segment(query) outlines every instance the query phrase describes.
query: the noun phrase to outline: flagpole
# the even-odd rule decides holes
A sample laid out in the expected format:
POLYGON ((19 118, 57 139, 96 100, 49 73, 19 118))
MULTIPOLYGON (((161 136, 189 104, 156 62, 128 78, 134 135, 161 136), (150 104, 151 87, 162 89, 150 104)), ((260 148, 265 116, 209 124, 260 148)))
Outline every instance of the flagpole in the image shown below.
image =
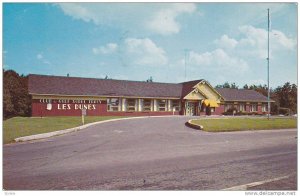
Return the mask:
POLYGON ((269 78, 269 66, 270 62, 269 53, 269 34, 270 26, 269 11, 269 7, 268 9, 268 52, 267 63, 268 61, 267 67, 268 71, 267 69, 268 73, 267 72, 268 79, 267 77, 268 83, 268 121, 269 119, 271 110, 270 112, 270 93, 269 78))

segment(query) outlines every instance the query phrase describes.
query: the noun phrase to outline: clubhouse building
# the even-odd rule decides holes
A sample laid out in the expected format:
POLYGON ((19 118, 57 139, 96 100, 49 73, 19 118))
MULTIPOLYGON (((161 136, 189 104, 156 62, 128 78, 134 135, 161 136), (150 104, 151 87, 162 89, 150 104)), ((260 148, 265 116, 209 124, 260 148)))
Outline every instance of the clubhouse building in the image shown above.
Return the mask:
POLYGON ((70 77, 39 75, 30 74, 29 77, 28 91, 32 98, 32 116, 80 116, 84 114, 88 116, 142 116, 165 115, 188 115, 192 116, 211 115, 221 115, 227 112, 234 110, 236 114, 267 114, 267 97, 253 90, 221 88, 215 89, 205 80, 198 80, 179 83, 168 83, 146 82, 119 80, 70 77))

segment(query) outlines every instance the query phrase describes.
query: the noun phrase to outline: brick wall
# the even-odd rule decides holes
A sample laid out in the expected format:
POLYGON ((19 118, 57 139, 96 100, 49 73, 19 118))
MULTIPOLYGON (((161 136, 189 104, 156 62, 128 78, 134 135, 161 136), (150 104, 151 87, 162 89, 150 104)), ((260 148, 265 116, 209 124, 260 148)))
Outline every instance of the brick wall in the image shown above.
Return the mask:
POLYGON ((220 106, 215 108, 215 112, 212 113, 212 115, 222 115, 222 114, 224 111, 224 105, 222 104, 220 104, 220 106))
MULTIPOLYGON (((33 100, 32 103, 32 116, 34 117, 47 116, 81 116, 82 112, 80 107, 84 107, 81 105, 87 105, 85 106, 90 108, 85 111, 87 112, 87 116, 150 116, 169 115, 173 115, 173 112, 158 111, 148 112, 113 112, 107 111, 107 105, 106 101, 102 101, 101 103, 95 104, 77 104, 77 105, 73 103, 65 104, 54 103, 55 101, 51 103, 52 107, 50 111, 47 108, 47 103, 40 103, 39 100, 33 100)), ((179 115, 179 112, 174 112, 175 115, 179 115)))

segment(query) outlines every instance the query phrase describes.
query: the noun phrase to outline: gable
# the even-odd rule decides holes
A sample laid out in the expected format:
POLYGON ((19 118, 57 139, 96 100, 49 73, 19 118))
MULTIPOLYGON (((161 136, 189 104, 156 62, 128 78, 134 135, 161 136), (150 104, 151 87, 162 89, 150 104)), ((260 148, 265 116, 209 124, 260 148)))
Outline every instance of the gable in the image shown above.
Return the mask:
POLYGON ((213 100, 217 102, 221 102, 219 101, 223 98, 222 97, 207 81, 203 80, 201 80, 192 87, 193 90, 184 97, 184 99, 198 100, 205 99, 213 100))
POLYGON ((198 84, 197 83, 196 88, 204 94, 207 98, 208 99, 218 101, 222 100, 221 99, 221 95, 213 88, 206 82, 202 82, 198 84))
POLYGON ((200 100, 205 99, 207 98, 198 91, 199 90, 194 89, 194 90, 184 97, 184 99, 193 100, 200 100))

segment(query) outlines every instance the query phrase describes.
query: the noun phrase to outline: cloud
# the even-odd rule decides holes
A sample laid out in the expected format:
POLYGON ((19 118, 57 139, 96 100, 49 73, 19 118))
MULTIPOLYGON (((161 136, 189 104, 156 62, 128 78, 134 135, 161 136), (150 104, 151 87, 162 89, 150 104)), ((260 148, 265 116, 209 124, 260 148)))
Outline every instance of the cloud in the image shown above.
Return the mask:
POLYGON ((92 21, 96 23, 98 22, 96 17, 94 16, 93 12, 92 12, 82 4, 74 3, 60 3, 59 5, 60 7, 66 15, 68 15, 74 18, 75 19, 81 19, 86 22, 92 21))
POLYGON ((127 38, 122 41, 119 45, 115 43, 109 43, 104 46, 100 46, 99 48, 91 48, 94 54, 105 54, 115 55, 119 57, 123 64, 131 66, 133 65, 142 66, 160 66, 168 64, 168 58, 164 49, 156 45, 151 39, 147 38, 137 39, 139 38, 127 38))
MULTIPOLYGON (((267 44, 268 34, 267 30, 261 28, 257 28, 250 25, 239 26, 238 30, 241 38, 239 40, 232 38, 225 34, 221 36, 221 38, 215 40, 214 42, 218 47, 223 49, 228 52, 233 53, 238 56, 245 58, 249 57, 263 59, 267 59, 267 44)), ((270 53, 272 57, 272 53, 285 50, 290 51, 295 49, 297 44, 297 40, 286 36, 283 32, 276 30, 272 30, 270 33, 270 53)))
POLYGON ((224 34, 221 38, 214 41, 215 44, 222 48, 229 49, 231 49, 235 48, 238 43, 239 42, 234 39, 228 37, 228 35, 224 34))
MULTIPOLYGON (((190 55, 191 61, 196 65, 201 66, 207 70, 213 71, 213 67, 221 71, 225 74, 227 78, 231 77, 238 81, 237 76, 244 76, 239 78, 242 82, 248 76, 250 83, 257 84, 265 84, 265 81, 257 78, 263 78, 265 73, 264 64, 267 57, 267 50, 268 34, 267 30, 249 25, 244 25, 239 27, 238 28, 238 38, 224 34, 213 42, 217 47, 218 49, 208 52, 201 53, 201 54, 193 52, 190 55), (247 76, 242 73, 247 73, 247 76)), ((270 58, 273 59, 281 54, 294 53, 297 45, 296 39, 289 37, 280 31, 273 29, 270 33, 270 58)), ((273 67, 275 63, 278 62, 274 61, 273 67)))
POLYGON ((94 54, 110 54, 116 52, 118 48, 118 45, 115 43, 109 43, 104 46, 100 46, 99 48, 93 48, 92 50, 94 54))
POLYGON ((36 55, 36 58, 41 62, 45 64, 52 65, 52 64, 49 60, 45 59, 42 53, 40 53, 36 55))
POLYGON ((180 31, 180 24, 176 21, 176 17, 181 14, 188 13, 192 13, 196 11, 196 6, 195 4, 187 3, 179 3, 173 5, 169 8, 163 9, 154 14, 154 15, 150 21, 146 24, 147 28, 153 31, 163 35, 167 35, 177 33, 180 31))
POLYGON ((204 69, 207 71, 211 71, 235 73, 242 73, 248 70, 248 66, 247 62, 240 58, 233 56, 231 56, 224 51, 224 50, 219 48, 210 52, 200 53, 194 52, 196 51, 191 51, 189 57, 189 64, 190 64, 196 68, 199 69, 199 68, 204 69))
POLYGON ((274 49, 280 49, 282 45, 285 49, 291 50, 295 49, 295 48, 297 44, 296 40, 292 39, 293 38, 288 38, 283 32, 276 30, 272 30, 271 33, 272 33, 271 36, 271 40, 276 42, 273 43, 277 44, 275 46, 276 48, 274 49))
POLYGON ((82 20, 86 22, 92 22, 97 25, 106 25, 110 26, 115 25, 126 30, 135 31, 140 31, 148 33, 150 32, 160 34, 167 35, 180 32, 180 24, 176 19, 179 15, 184 14, 196 13, 196 5, 191 3, 147 3, 146 7, 144 3, 113 3, 59 3, 58 6, 64 13, 66 15, 78 20, 82 20))
POLYGON ((132 38, 128 38, 124 40, 125 48, 125 52, 127 57, 130 62, 131 63, 137 65, 154 66, 165 65, 168 63, 168 59, 164 50, 156 45, 151 39, 147 38, 142 39, 132 38))
MULTIPOLYGON (((238 42, 239 51, 240 51, 245 54, 251 55, 252 56, 256 56, 263 59, 267 57, 267 46, 268 34, 267 30, 259 28, 256 28, 252 26, 249 25, 238 27, 242 37, 238 42)), ((276 52, 276 51, 289 50, 294 50, 297 44, 296 40, 288 37, 282 32, 277 30, 274 30, 270 31, 270 50, 276 52)))
POLYGON ((37 54, 36 58, 37 56, 37 59, 41 60, 39 59, 43 59, 43 55, 41 54, 37 54))

